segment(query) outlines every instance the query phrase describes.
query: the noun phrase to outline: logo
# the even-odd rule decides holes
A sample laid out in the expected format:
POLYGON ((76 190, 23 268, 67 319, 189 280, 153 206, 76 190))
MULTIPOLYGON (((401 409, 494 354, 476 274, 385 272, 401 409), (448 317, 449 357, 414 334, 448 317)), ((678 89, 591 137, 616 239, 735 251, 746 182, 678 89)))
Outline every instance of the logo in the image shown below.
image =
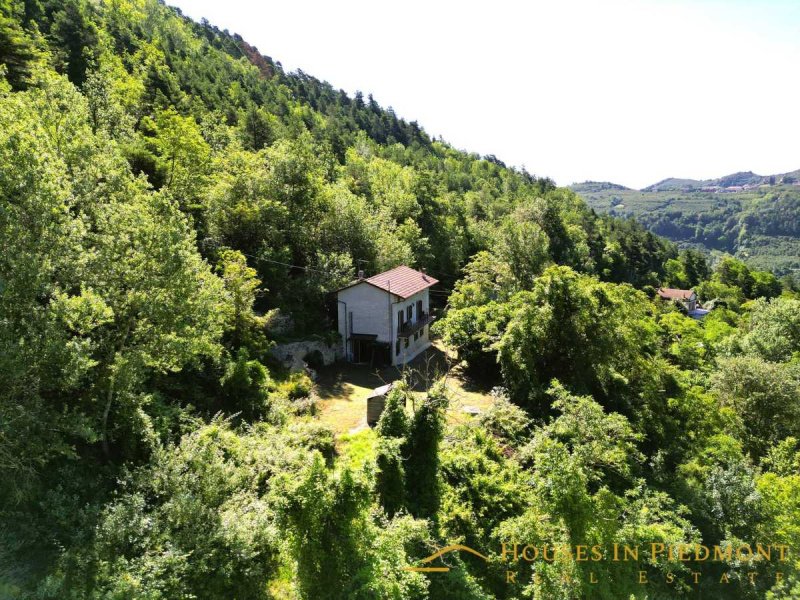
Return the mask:
MULTIPOLYGON (((692 584, 699 585, 701 578, 709 576, 692 563, 710 562, 726 563, 730 566, 751 562, 770 562, 783 563, 789 560, 790 547, 785 544, 742 543, 737 545, 728 544, 708 546, 698 543, 678 543, 654 542, 644 545, 629 545, 614 543, 607 547, 601 545, 535 544, 521 544, 514 542, 502 542, 498 557, 506 566, 506 583, 517 584, 517 576, 521 574, 520 567, 525 564, 566 562, 585 563, 579 576, 590 584, 597 584, 610 566, 622 563, 633 563, 631 572, 638 584, 643 585, 650 583, 651 572, 641 566, 660 564, 683 564, 686 568, 692 584), (609 563, 608 567, 598 567, 601 562, 609 563)), ((445 566, 429 566, 437 559, 451 552, 464 551, 490 563, 490 558, 467 546, 453 543, 418 561, 421 566, 403 567, 404 571, 427 573, 448 573, 452 568, 445 566)), ((672 585, 680 574, 669 569, 663 576, 663 584, 672 585)), ((728 584, 732 581, 728 572, 724 572, 719 580, 719 584, 728 584)), ((771 574, 775 583, 783 581, 783 571, 776 571, 771 574)), ((752 585, 759 573, 754 570, 746 573, 752 585)), ((534 569, 531 581, 541 583, 541 574, 534 569)), ((565 572, 562 577, 562 582, 571 584, 573 575, 565 572)))
MULTIPOLYGON (((430 556, 421 560, 420 563, 427 564, 448 553, 456 551, 466 551, 488 562, 489 558, 469 547, 457 544, 453 544, 442 548, 430 556)), ((448 567, 436 567, 429 566, 425 567, 404 567, 404 571, 421 572, 447 572, 451 569, 448 567)))

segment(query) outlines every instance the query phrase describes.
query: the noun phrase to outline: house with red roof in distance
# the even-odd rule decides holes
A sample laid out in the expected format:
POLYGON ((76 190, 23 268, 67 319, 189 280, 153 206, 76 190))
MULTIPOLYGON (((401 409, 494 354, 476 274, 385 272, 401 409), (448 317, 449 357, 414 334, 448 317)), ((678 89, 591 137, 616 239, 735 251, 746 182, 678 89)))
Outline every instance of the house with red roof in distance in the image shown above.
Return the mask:
POLYGON ((338 328, 344 347, 344 355, 348 361, 373 365, 402 365, 413 359, 430 346, 429 326, 433 319, 430 313, 429 289, 440 282, 422 270, 416 270, 406 266, 400 266, 367 278, 361 271, 357 280, 338 290, 336 294, 338 309, 338 328))
POLYGON ((708 311, 698 307, 697 295, 694 290, 690 290, 671 288, 658 288, 658 296, 663 300, 679 302, 683 305, 689 315, 696 318, 706 315, 708 311))

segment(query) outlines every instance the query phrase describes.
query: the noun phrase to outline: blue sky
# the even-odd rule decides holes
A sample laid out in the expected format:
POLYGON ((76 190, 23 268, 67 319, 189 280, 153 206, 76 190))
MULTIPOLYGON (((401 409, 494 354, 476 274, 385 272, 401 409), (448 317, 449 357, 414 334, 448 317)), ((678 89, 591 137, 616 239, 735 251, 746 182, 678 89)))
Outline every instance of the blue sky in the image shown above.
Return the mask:
POLYGON ((550 176, 563 185, 582 180, 607 180, 638 188, 668 177, 712 178, 744 169, 769 174, 800 169, 800 1, 562 0, 556 2, 408 0, 401 2, 343 0, 338 2, 218 0, 166 0, 186 14, 237 33, 290 70, 300 69, 352 94, 359 89, 408 120, 416 120, 430 133, 466 150, 495 155, 510 164, 523 165, 533 174, 550 176))

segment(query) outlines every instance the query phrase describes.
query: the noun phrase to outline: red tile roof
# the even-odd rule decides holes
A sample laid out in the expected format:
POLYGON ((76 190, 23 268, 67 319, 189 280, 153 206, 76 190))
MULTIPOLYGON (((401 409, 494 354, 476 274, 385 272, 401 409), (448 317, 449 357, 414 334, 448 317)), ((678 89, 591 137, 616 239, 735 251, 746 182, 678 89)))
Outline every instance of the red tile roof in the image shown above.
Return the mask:
POLYGON ((367 283, 405 299, 440 282, 438 280, 425 273, 406 266, 399 266, 390 270, 353 283, 346 288, 359 283, 367 283))
POLYGON ((693 290, 687 290, 671 288, 659 288, 658 293, 661 298, 673 300, 686 300, 690 299, 694 292, 693 290))

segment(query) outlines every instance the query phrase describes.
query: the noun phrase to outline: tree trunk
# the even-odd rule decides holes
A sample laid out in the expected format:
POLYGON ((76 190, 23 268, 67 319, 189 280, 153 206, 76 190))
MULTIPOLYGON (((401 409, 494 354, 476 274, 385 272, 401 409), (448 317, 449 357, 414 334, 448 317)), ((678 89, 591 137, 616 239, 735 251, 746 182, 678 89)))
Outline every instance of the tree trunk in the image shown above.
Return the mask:
POLYGON ((106 459, 110 460, 110 451, 108 441, 108 436, 107 432, 109 415, 113 399, 115 378, 112 376, 109 385, 106 402, 103 415, 102 428, 102 447, 106 459))

